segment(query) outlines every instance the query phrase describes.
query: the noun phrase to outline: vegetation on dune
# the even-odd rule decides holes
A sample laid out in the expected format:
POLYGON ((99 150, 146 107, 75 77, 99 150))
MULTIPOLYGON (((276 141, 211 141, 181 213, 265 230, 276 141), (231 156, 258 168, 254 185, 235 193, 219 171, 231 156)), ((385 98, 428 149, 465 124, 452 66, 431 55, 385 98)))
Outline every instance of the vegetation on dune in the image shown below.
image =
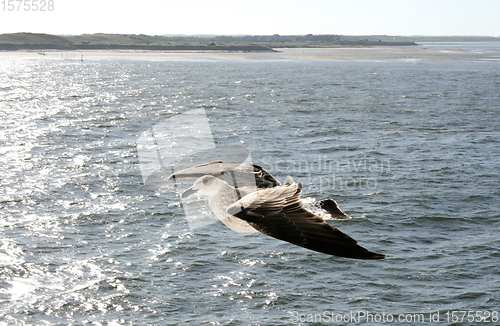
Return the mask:
POLYGON ((85 34, 74 36, 60 36, 44 34, 26 33, 16 33, 12 34, 0 34, 0 50, 30 50, 53 49, 57 50, 108 49, 136 50, 179 51, 241 51, 245 52, 274 51, 270 47, 257 44, 234 44, 214 43, 213 40, 208 40, 191 37, 175 37, 123 34, 85 34))

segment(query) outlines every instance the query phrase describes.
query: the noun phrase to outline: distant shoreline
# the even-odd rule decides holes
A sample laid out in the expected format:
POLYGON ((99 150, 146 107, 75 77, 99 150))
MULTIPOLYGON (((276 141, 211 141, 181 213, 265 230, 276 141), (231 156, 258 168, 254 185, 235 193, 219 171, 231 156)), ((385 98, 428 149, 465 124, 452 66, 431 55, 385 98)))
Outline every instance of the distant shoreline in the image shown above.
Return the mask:
POLYGON ((496 37, 446 36, 442 37, 416 36, 362 35, 356 36, 329 34, 315 35, 311 34, 303 35, 236 35, 230 36, 218 35, 192 36, 128 34, 108 34, 104 33, 73 35, 58 35, 39 33, 9 33, 0 35, 0 51, 89 51, 128 51, 199 52, 258 53, 271 53, 289 48, 323 48, 327 49, 388 47, 389 48, 402 47, 417 48, 421 42, 499 42, 500 38, 496 37))
POLYGON ((325 35, 283 36, 278 35, 266 36, 244 36, 240 37, 232 36, 200 37, 176 37, 124 34, 105 34, 101 33, 76 35, 57 35, 38 33, 11 33, 9 34, 0 34, 0 50, 7 51, 30 50, 55 50, 68 51, 91 50, 132 50, 155 51, 215 51, 238 52, 275 52, 274 48, 301 48, 306 47, 315 48, 319 47, 323 48, 381 46, 417 46, 414 41, 391 39, 393 40, 371 39, 367 38, 361 39, 344 39, 338 35, 325 35))

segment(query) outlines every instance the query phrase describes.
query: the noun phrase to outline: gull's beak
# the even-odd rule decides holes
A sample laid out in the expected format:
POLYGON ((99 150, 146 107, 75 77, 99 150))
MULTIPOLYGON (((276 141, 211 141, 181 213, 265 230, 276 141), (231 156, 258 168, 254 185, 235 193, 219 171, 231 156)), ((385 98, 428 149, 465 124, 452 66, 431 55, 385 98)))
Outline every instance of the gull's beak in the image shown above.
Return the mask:
POLYGON ((196 189, 192 189, 194 188, 192 187, 188 189, 182 193, 181 198, 186 198, 193 194, 194 194, 198 191, 196 189))

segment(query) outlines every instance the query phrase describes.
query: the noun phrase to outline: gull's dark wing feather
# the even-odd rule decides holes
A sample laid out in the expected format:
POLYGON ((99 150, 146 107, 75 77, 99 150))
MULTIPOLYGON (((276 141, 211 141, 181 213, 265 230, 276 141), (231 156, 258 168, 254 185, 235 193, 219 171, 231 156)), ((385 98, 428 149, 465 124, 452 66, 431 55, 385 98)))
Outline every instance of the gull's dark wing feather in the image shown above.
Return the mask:
POLYGON ((169 176, 169 180, 192 178, 197 178, 206 175, 211 175, 225 181, 229 184, 235 187, 256 186, 259 188, 267 188, 279 186, 280 182, 275 179, 272 175, 259 165, 255 164, 235 163, 219 161, 213 161, 208 163, 202 164, 178 171, 169 176))
POLYGON ((246 221, 260 232, 278 239, 292 243, 302 247, 327 254, 350 258, 365 259, 383 259, 385 255, 374 253, 358 245, 357 241, 328 224, 322 218, 303 208, 300 202, 301 184, 292 183, 269 189, 262 190, 243 198, 228 208, 228 213, 246 221))

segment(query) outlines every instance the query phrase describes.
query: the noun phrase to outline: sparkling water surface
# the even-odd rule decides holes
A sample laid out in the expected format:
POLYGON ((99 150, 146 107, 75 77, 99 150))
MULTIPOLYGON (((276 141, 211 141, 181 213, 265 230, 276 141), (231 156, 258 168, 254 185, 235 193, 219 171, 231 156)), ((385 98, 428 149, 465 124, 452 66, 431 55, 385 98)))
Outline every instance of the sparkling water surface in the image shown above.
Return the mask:
POLYGON ((138 58, 71 60, 11 58, 0 60, 0 325, 261 325, 380 324, 375 317, 387 313, 394 317, 423 315, 420 325, 435 325, 430 316, 439 312, 440 324, 461 325, 445 318, 453 310, 500 312, 499 172, 500 164, 500 65, 498 61, 410 60, 313 61, 303 60, 146 60, 138 58), (304 196, 335 199, 351 219, 330 222, 368 249, 388 255, 385 260, 363 261, 323 255, 259 234, 237 234, 218 222, 202 228, 189 228, 179 199, 174 192, 157 193, 144 187, 136 143, 143 131, 171 117, 199 108, 205 109, 216 144, 239 144, 249 149, 253 159, 282 181, 289 175, 304 183, 304 196), (332 317, 361 311, 375 315, 371 320, 335 322, 332 317))

